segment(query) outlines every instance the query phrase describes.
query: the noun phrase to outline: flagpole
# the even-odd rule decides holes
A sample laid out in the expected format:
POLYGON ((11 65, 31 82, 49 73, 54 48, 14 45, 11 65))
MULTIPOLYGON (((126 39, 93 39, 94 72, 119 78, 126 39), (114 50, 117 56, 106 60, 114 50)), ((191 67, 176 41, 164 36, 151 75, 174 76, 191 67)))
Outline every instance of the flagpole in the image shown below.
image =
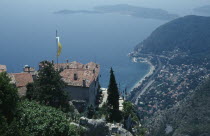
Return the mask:
POLYGON ((57 36, 58 38, 58 33, 56 29, 56 49, 57 47, 56 55, 57 59, 56 57, 57 61, 57 71, 58 69, 58 40, 57 36))

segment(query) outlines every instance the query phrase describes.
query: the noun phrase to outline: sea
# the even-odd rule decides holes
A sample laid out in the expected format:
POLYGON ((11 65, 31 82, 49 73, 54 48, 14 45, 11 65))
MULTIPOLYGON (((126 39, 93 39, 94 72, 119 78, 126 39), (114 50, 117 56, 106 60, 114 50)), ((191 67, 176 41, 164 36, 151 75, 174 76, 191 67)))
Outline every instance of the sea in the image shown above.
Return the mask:
MULTIPOLYGON (((109 81, 109 73, 111 66, 113 69, 115 74, 116 80, 120 90, 124 90, 126 87, 129 91, 142 77, 149 72, 149 65, 145 63, 135 63, 128 57, 128 53, 132 52, 135 46, 150 35, 157 27, 167 22, 163 20, 146 19, 116 14, 68 14, 64 15, 54 14, 54 12, 65 9, 76 10, 87 10, 91 9, 95 6, 118 4, 128 4, 138 6, 154 7, 155 3, 152 6, 148 1, 146 4, 142 1, 136 0, 120 0, 116 1, 112 0, 75 0, 26 0, 0 0, 0 64, 7 65, 8 73, 14 73, 21 72, 24 65, 29 65, 38 69, 38 63, 43 60, 47 60, 51 61, 56 59, 56 44, 55 33, 57 29, 63 49, 61 55, 59 58, 59 63, 63 63, 67 60, 72 61, 77 61, 82 63, 95 62, 101 65, 100 78, 100 82, 101 86, 107 88, 109 81)), ((158 7, 164 6, 159 3, 156 4, 161 6, 158 7)))

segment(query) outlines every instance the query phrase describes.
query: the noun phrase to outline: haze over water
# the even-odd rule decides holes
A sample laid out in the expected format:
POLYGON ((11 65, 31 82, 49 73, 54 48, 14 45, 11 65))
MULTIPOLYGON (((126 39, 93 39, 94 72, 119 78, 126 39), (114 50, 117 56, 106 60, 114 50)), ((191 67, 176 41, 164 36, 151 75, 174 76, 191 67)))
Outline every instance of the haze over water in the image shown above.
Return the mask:
POLYGON ((193 0, 180 0, 176 1, 160 0, 157 1, 151 0, 87 0, 89 1, 81 0, 72 1, 74 0, 33 0, 20 0, 16 1, 8 0, 0 0, 0 7, 0 64, 6 64, 9 72, 21 72, 23 66, 27 64, 37 68, 39 62, 43 60, 55 60, 56 51, 55 36, 55 30, 58 30, 63 49, 63 50, 58 62, 65 62, 67 58, 70 61, 77 61, 83 63, 87 63, 91 61, 101 64, 101 87, 107 87, 109 78, 109 73, 110 67, 113 67, 117 78, 117 82, 121 84, 121 89, 126 87, 130 88, 149 71, 149 66, 145 64, 132 63, 126 55, 133 50, 134 46, 146 38, 154 29, 168 21, 138 18, 116 14, 81 14, 57 15, 52 13, 56 11, 66 9, 77 10, 82 9, 91 9, 95 6, 103 5, 124 4, 153 8, 161 8, 180 15, 190 14, 193 8, 201 6, 205 4, 210 4, 210 2, 206 0, 195 1, 193 0))

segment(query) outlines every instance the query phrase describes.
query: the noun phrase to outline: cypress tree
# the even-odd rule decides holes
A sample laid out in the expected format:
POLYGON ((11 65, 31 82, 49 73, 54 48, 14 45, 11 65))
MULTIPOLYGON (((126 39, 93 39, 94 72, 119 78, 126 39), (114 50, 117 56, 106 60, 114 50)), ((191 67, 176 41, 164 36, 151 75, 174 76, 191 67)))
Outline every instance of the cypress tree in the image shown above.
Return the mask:
POLYGON ((110 79, 108 89, 108 96, 107 101, 108 99, 108 105, 111 109, 115 109, 119 110, 119 94, 117 84, 115 78, 114 72, 112 68, 111 67, 110 74, 110 79))
POLYGON ((108 111, 109 115, 108 117, 108 121, 113 122, 113 121, 120 122, 122 118, 121 112, 119 110, 119 94, 117 84, 115 78, 113 69, 111 67, 110 74, 110 80, 108 88, 108 99, 107 97, 108 104, 107 102, 108 106, 108 111))

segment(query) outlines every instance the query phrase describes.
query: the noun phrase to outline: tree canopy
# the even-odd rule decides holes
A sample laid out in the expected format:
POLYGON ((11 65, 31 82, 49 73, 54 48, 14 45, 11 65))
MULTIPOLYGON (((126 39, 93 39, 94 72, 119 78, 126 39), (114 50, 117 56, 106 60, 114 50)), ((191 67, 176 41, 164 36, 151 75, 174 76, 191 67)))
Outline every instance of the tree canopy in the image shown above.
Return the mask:
POLYGON ((53 106, 59 108, 57 107, 67 108, 68 106, 68 96, 67 92, 64 91, 64 89, 66 85, 61 76, 60 75, 60 71, 55 70, 53 64, 47 61, 43 61, 40 63, 42 67, 38 72, 38 76, 34 83, 32 84, 28 84, 27 89, 27 95, 26 93, 27 98, 36 100, 47 105, 53 106))
POLYGON ((38 136, 42 135, 47 136, 70 136, 72 135, 77 136, 82 135, 80 134, 84 131, 82 129, 74 125, 71 125, 71 118, 65 113, 57 109, 52 107, 39 104, 35 101, 33 101, 23 100, 20 104, 17 115, 18 124, 17 125, 21 128, 23 129, 32 136, 38 136))
POLYGON ((2 114, 9 122, 13 119, 14 113, 15 113, 18 100, 19 99, 17 94, 17 90, 14 85, 13 85, 9 82, 11 81, 7 73, 6 72, 2 72, 1 74, 0 72, 0 114, 2 114))

